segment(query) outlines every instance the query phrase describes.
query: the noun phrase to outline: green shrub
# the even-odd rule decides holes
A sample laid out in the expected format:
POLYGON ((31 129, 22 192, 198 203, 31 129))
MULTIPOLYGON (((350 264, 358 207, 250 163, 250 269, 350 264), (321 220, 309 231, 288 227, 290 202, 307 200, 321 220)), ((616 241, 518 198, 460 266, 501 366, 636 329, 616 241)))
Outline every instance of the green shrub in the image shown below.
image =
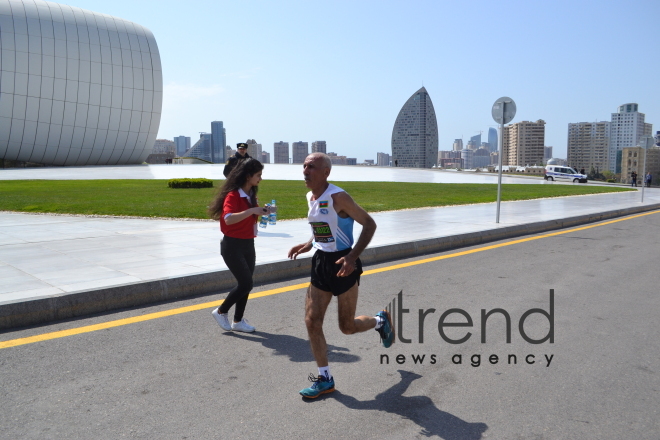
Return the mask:
POLYGON ((607 182, 610 183, 616 183, 616 180, 614 179, 607 179, 607 182))
POLYGON ((213 187, 213 181, 209 179, 201 178, 191 179, 193 178, 186 178, 182 179, 170 179, 168 182, 168 188, 209 188, 213 187))

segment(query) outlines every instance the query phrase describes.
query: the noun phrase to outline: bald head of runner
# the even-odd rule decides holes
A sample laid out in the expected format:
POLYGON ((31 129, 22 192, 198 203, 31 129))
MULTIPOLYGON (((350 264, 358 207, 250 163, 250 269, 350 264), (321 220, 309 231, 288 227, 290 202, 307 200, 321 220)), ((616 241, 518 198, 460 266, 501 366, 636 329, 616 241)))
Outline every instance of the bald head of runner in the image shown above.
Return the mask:
POLYGON ((327 181, 331 170, 332 164, 330 157, 326 154, 317 152, 308 155, 303 164, 303 173, 306 186, 313 191, 326 188, 328 184, 327 181))

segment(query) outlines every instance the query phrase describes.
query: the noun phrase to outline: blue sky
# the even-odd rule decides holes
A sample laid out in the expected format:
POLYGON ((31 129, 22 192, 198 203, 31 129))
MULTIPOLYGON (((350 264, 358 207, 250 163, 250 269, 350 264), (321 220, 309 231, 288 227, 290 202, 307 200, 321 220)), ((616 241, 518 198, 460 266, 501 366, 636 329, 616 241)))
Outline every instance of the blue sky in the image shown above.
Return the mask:
POLYGON ((428 89, 438 118, 439 150, 450 149, 454 138, 465 139, 496 125, 491 116, 491 106, 498 97, 509 96, 517 102, 517 114, 513 122, 546 120, 546 145, 554 146, 554 157, 566 157, 567 123, 609 119, 621 103, 636 102, 655 130, 660 130, 659 43, 660 2, 656 0, 610 1, 417 1, 270 1, 70 0, 63 3, 128 19, 149 28, 155 35, 162 59, 164 82, 164 105, 159 137, 190 136, 194 144, 201 131, 210 131, 211 120, 224 120, 229 145, 254 138, 272 153, 273 142, 327 140, 328 150, 362 160, 376 158, 376 152, 390 152, 392 126, 402 105, 422 84, 428 89))

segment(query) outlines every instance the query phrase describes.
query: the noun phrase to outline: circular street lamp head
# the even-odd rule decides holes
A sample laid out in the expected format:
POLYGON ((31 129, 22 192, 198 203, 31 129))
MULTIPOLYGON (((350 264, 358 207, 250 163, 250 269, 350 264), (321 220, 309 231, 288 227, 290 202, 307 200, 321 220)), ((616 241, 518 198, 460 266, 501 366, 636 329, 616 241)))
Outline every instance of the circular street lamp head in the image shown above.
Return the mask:
POLYGON ((516 111, 516 104, 511 98, 507 97, 502 97, 495 101, 492 108, 492 114, 493 118, 497 123, 502 124, 506 124, 510 122, 515 117, 516 111))

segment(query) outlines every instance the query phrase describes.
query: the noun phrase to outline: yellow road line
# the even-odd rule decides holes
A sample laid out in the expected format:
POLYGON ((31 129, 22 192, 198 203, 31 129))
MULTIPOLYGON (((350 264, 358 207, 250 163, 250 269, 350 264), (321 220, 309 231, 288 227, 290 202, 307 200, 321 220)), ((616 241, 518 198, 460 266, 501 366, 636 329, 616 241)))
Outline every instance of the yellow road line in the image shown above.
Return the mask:
MULTIPOLYGON (((145 321, 210 308, 214 308, 222 304, 223 300, 210 302, 147 314, 139 316, 112 321, 60 331, 0 342, 0 349, 60 338, 85 333, 116 327, 145 321)), ((298 284, 251 294, 249 298, 257 298, 281 293, 306 288, 309 283, 298 284)))
POLYGON ((450 258, 461 256, 508 246, 521 243, 550 237, 598 227, 632 219, 653 214, 660 213, 660 210, 649 212, 596 224, 575 228, 568 230, 550 233, 507 242, 454 253, 415 261, 396 265, 388 266, 383 268, 368 270, 363 273, 366 275, 404 268, 437 261, 450 258))
MULTIPOLYGON (((0 342, 0 349, 23 345, 75 335, 136 323, 215 307, 223 302, 219 300, 168 310, 86 326, 0 342)), ((660 213, 658 210, 596 224, 520 239, 440 256, 364 271, 363 275, 367 275, 410 267, 437 261, 471 254, 526 242, 594 228, 632 219, 653 214, 660 213)), ((263 297, 306 288, 310 283, 302 283, 250 294, 251 299, 263 297)))

